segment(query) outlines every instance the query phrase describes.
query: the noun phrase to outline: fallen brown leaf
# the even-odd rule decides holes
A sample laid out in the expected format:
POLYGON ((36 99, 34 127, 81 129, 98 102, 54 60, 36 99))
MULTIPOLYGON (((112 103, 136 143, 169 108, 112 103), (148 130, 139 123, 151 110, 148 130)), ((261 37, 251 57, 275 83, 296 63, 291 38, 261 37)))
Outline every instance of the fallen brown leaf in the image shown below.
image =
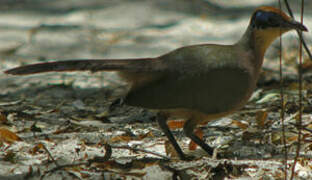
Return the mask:
POLYGON ((10 144, 15 142, 16 141, 22 141, 22 139, 17 135, 13 132, 5 128, 0 128, 0 142, 5 142, 10 144))
POLYGON ((265 125, 267 120, 268 114, 268 112, 266 111, 261 110, 261 111, 256 112, 256 120, 258 127, 263 128, 264 128, 265 125))
POLYGON ((233 120, 231 124, 236 126, 242 129, 247 129, 248 128, 248 124, 243 123, 239 121, 233 120))
POLYGON ((185 120, 169 120, 171 121, 167 121, 169 122, 167 123, 169 128, 172 129, 184 128, 183 127, 185 123, 185 120))
MULTIPOLYGON (((189 150, 195 150, 197 148, 197 144, 193 141, 192 140, 189 144, 189 150)), ((201 139, 203 139, 203 133, 201 129, 196 129, 195 134, 201 139)))

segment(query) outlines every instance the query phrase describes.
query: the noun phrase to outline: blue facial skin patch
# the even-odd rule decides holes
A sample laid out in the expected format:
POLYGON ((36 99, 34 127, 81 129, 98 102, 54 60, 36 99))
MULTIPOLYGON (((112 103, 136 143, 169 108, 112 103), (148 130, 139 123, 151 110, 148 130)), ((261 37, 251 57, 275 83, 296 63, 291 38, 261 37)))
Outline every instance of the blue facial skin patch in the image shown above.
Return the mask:
POLYGON ((256 21, 263 22, 267 22, 269 18, 269 16, 272 16, 272 14, 260 12, 257 12, 256 15, 256 21))
POLYGON ((258 11, 254 16, 253 22, 253 26, 259 29, 264 29, 268 27, 274 27, 279 26, 279 23, 275 20, 277 20, 276 16, 277 17, 275 13, 269 12, 258 11))

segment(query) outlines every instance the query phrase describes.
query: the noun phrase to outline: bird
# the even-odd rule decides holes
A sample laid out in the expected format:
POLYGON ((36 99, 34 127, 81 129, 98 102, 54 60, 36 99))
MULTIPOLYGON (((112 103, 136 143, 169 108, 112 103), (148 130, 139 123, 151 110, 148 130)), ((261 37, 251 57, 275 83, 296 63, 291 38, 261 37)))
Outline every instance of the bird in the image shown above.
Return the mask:
POLYGON ((173 146, 180 159, 184 160, 188 160, 189 156, 184 153, 170 130, 167 123, 168 117, 176 117, 186 119, 183 128, 184 134, 209 154, 213 155, 213 148, 195 134, 194 130, 198 124, 206 123, 213 120, 229 115, 242 108, 248 101, 256 87, 256 84, 260 74, 265 52, 275 39, 287 32, 291 30, 308 31, 308 29, 301 23, 294 20, 279 9, 273 7, 263 6, 255 9, 251 16, 247 29, 240 39, 235 43, 231 45, 209 44, 200 44, 181 47, 158 57, 148 58, 118 59, 75 59, 31 64, 10 69, 5 71, 6 74, 17 75, 24 75, 47 72, 78 71, 89 71, 93 72, 102 71, 117 71, 121 78, 125 79, 129 83, 130 88, 127 94, 124 98, 124 104, 158 111, 157 121, 161 129, 173 146))

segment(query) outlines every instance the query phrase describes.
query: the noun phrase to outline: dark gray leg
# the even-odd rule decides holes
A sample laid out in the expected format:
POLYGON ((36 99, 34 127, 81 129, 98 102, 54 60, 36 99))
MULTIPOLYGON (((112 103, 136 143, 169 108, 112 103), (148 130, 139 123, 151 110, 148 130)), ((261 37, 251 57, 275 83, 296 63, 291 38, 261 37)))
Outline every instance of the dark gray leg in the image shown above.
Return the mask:
POLYGON ((166 120, 167 122, 167 117, 163 115, 160 113, 158 113, 157 120, 160 127, 167 137, 175 149, 178 154, 180 158, 180 159, 184 160, 188 160, 187 159, 185 155, 178 144, 176 140, 172 134, 168 126, 166 120))
POLYGON ((187 123, 185 123, 183 128, 186 136, 188 137, 198 145, 210 155, 213 155, 213 149, 197 136, 194 133, 194 128, 195 128, 197 124, 195 122, 197 121, 192 121, 192 119, 190 119, 185 122, 187 123))

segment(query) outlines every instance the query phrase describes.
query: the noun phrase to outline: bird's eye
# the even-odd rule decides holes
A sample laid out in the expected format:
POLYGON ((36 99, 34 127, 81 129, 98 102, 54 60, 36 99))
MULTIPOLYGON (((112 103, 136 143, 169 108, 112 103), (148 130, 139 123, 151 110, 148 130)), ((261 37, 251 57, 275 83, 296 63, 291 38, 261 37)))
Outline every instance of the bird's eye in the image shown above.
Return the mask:
POLYGON ((261 12, 257 12, 256 15, 256 21, 260 21, 261 23, 261 21, 264 22, 268 20, 268 14, 260 11, 261 12))

